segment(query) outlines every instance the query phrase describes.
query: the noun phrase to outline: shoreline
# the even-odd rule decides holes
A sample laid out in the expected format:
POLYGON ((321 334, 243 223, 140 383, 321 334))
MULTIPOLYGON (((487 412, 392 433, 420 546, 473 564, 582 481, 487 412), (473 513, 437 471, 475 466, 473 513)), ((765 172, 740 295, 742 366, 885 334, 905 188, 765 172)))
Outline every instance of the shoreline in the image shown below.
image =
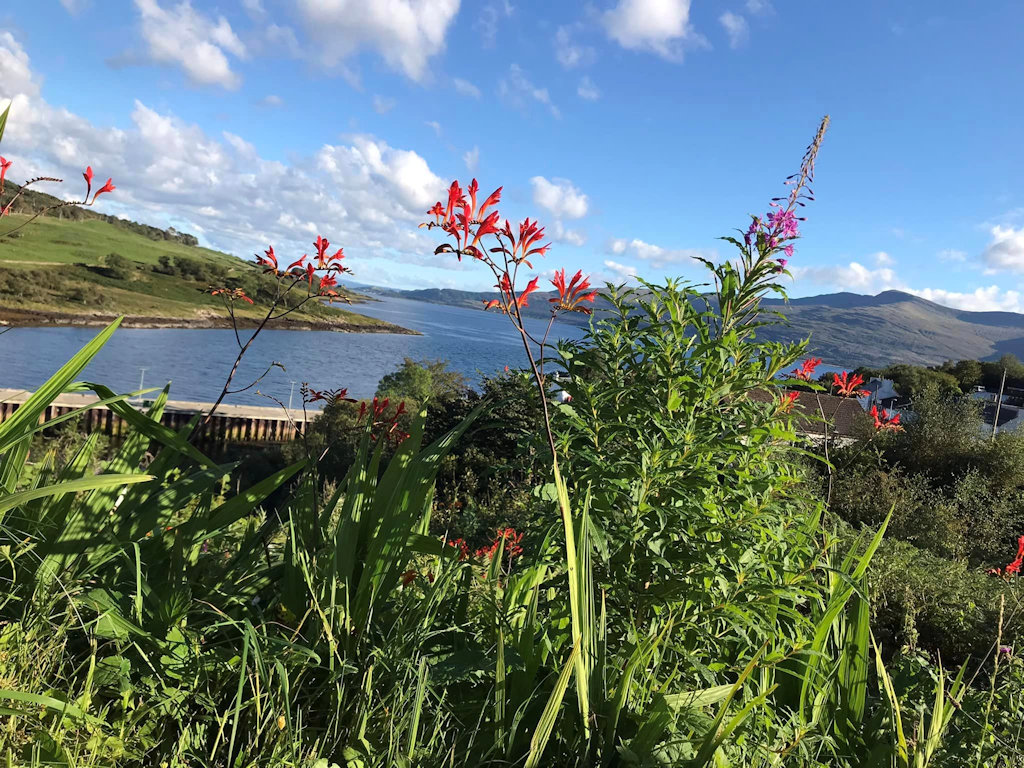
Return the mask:
MULTIPOLYGON (((85 315, 42 310, 0 308, 0 328, 33 327, 103 327, 118 318, 118 314, 93 314, 85 315)), ((380 333, 402 335, 423 335, 419 332, 390 323, 369 318, 375 323, 365 325, 340 321, 294 320, 286 318, 266 325, 267 330, 312 331, 331 331, 343 333, 380 333)), ((124 315, 120 328, 149 329, 232 329, 232 323, 228 317, 171 318, 158 316, 124 315)), ((245 317, 238 317, 238 329, 256 329, 259 320, 245 317)))

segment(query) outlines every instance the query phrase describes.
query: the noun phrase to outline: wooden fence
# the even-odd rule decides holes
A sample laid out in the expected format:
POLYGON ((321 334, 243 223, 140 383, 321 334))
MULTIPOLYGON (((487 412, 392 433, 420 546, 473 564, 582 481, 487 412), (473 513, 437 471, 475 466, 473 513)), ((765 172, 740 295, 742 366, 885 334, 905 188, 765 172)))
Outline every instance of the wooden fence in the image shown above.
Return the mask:
MULTIPOLYGON (((232 443, 287 443, 297 438, 297 428, 304 425, 307 417, 300 411, 286 413, 284 409, 275 407, 221 405, 209 422, 199 424, 193 439, 195 444, 220 445, 232 443)), ((82 428, 90 432, 99 431, 118 441, 130 430, 128 422, 104 406, 98 406, 84 411, 79 418, 82 428)), ((164 425, 177 431, 184 427, 196 414, 209 412, 212 403, 168 401, 160 421, 164 425)), ((64 394, 55 399, 40 416, 41 424, 96 402, 98 398, 92 395, 64 394)), ((0 422, 6 421, 32 394, 23 390, 0 389, 0 422)), ((146 411, 149 402, 133 403, 133 407, 146 411)), ((312 412, 307 416, 310 420, 318 414, 312 412)))

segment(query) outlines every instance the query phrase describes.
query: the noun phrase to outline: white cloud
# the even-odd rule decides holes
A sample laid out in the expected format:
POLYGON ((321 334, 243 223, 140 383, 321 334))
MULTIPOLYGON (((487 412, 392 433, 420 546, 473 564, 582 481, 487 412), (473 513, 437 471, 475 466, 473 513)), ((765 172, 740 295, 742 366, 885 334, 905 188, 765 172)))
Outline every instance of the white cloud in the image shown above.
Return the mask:
POLYGON ((473 26, 480 31, 480 39, 484 47, 493 47, 497 41, 499 26, 502 18, 510 18, 514 12, 514 6, 507 0, 494 0, 481 7, 473 26))
POLYGON ((379 114, 384 115, 391 111, 395 107, 397 103, 395 99, 386 97, 379 95, 375 95, 372 101, 373 109, 379 114))
POLYGON ((39 93, 39 87, 32 74, 28 56, 10 32, 0 32, 0 90, 6 96, 10 98, 20 95, 27 97, 33 97, 39 93))
POLYGON ((600 98, 601 92, 589 77, 585 76, 580 82, 577 91, 579 97, 589 101, 595 101, 600 98))
POLYGON ((266 15, 266 11, 262 4, 262 0, 241 0, 241 5, 253 19, 263 19, 266 15))
POLYGON ((437 137, 440 137, 442 134, 442 128, 441 124, 437 121, 426 121, 425 124, 431 128, 434 132, 437 137))
MULTIPOLYGON (((29 62, 14 37, 0 33, 0 103, 13 96, 14 105, 4 138, 4 155, 15 161, 17 176, 54 175, 81 182, 81 170, 90 163, 100 178, 113 177, 117 193, 100 198, 99 210, 185 231, 202 232, 205 244, 244 256, 273 244, 282 255, 307 253, 314 235, 320 232, 346 249, 361 280, 375 276, 358 270, 363 258, 431 264, 434 241, 416 228, 428 207, 443 195, 446 186, 417 152, 397 148, 374 136, 356 135, 285 163, 263 157, 252 144, 235 134, 210 135, 200 127, 136 101, 129 126, 122 129, 95 124, 38 96, 38 79, 24 76, 29 62)), ((65 187, 40 187, 58 194, 79 194, 80 190, 71 182, 65 187)))
POLYGON ((269 94, 259 101, 259 105, 270 108, 278 108, 283 106, 284 102, 282 98, 275 94, 269 94))
POLYGON ((583 246, 586 241, 586 236, 583 232, 566 228, 560 219, 556 219, 554 223, 549 229, 549 234, 552 239, 557 242, 564 243, 576 246, 583 246))
POLYGON ((83 10, 89 0, 60 0, 62 6, 71 14, 76 14, 83 10))
POLYGON ((561 26, 556 30, 555 41, 555 48, 556 58, 562 66, 567 69, 592 64, 596 57, 596 51, 591 47, 574 43, 572 39, 572 29, 568 26, 561 26))
POLYGON ((587 195, 583 193, 568 180, 557 178, 550 180, 542 176, 536 176, 531 179, 534 202, 548 210, 551 214, 559 218, 576 219, 581 218, 587 214, 589 203, 587 195))
POLYGON ((997 284, 984 288, 978 288, 969 293, 954 292, 941 289, 927 289, 919 290, 907 289, 908 292, 928 300, 953 308, 970 311, 989 311, 1024 312, 1024 297, 1019 290, 1002 290, 997 284))
POLYGON ((686 263, 698 258, 713 260, 716 255, 714 251, 699 249, 671 249, 653 244, 635 238, 630 240, 626 239, 613 239, 608 244, 608 250, 615 255, 624 255, 628 254, 638 259, 651 262, 652 267, 659 268, 672 263, 686 263))
POLYGON ((747 0, 746 4, 746 8, 748 12, 754 15, 766 15, 772 13, 774 9, 769 0, 747 0))
POLYGON ((453 78, 453 85, 455 89, 459 94, 477 99, 480 99, 481 95, 481 91, 477 86, 470 82, 460 78, 453 78))
POLYGON ((478 146, 475 146, 470 150, 463 154, 463 160, 467 168, 471 173, 475 173, 479 166, 480 151, 478 146))
POLYGON ((617 262, 613 260, 604 260, 604 266, 620 278, 630 279, 636 277, 638 271, 635 267, 617 262))
POLYGON ((531 101, 535 101, 547 107, 555 118, 560 118, 560 111, 552 102, 547 88, 539 88, 527 79, 521 67, 513 62, 507 75, 500 80, 498 91, 500 96, 510 105, 527 111, 531 101))
POLYGON ((703 38, 696 34, 689 23, 690 0, 618 0, 617 5, 604 13, 602 19, 607 35, 626 49, 651 51, 669 60, 678 61, 682 59, 684 45, 705 45, 703 38))
POLYGON ((214 21, 192 8, 190 1, 185 0, 173 8, 162 8, 156 0, 135 0, 135 4, 140 13, 142 36, 148 47, 148 56, 157 63, 179 66, 193 83, 204 85, 218 85, 233 90, 240 85, 241 79, 231 68, 228 58, 228 53, 238 58, 246 58, 246 48, 223 16, 214 21))
POLYGON ((992 239, 982 254, 983 261, 993 270, 1003 270, 1015 272, 1024 272, 1024 227, 1015 230, 1011 225, 1005 227, 997 225, 991 228, 992 239))
POLYGON ((967 258, 967 254, 965 251, 952 249, 945 249, 947 250, 940 251, 938 255, 939 259, 945 262, 965 262, 967 258))
POLYGON ((719 16, 719 21, 726 32, 729 39, 730 48, 737 49, 746 43, 749 37, 749 26, 744 16, 728 11, 719 16))
POLYGON ((895 263, 895 259, 887 253, 883 251, 880 251, 871 256, 876 266, 881 267, 893 266, 895 263))
POLYGON ((797 282, 805 280, 815 284, 829 286, 841 291, 865 291, 872 294, 891 289, 906 290, 906 286, 893 269, 886 266, 880 266, 874 269, 867 267, 856 261, 852 261, 848 264, 823 267, 791 267, 790 271, 797 282))
POLYGON ((321 63, 331 67, 363 49, 371 49, 380 54, 388 65, 415 80, 422 80, 427 74, 429 59, 444 50, 447 32, 459 9, 460 0, 333 0, 295 0, 295 4, 310 36, 319 44, 321 63))

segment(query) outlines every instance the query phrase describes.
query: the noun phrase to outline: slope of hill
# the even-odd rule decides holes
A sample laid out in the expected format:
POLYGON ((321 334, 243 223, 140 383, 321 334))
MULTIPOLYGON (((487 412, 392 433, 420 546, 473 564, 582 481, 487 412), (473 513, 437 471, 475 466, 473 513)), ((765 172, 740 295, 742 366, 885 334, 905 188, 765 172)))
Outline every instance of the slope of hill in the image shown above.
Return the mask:
POLYGON ((1020 355, 1024 350, 1024 315, 1006 312, 973 312, 951 308, 899 291, 886 291, 873 297, 844 293, 801 298, 789 302, 773 301, 767 303, 784 311, 789 325, 772 329, 766 335, 777 340, 796 340, 810 336, 813 354, 844 365, 881 365, 898 362, 925 365, 937 364, 949 359, 995 359, 1008 352, 1020 355))
MULTIPOLYGON (((776 341, 797 341, 810 337, 810 352, 833 364, 847 366, 880 366, 898 362, 925 365, 939 364, 948 359, 994 359, 1009 352, 1024 358, 1024 315, 1007 312, 972 312, 946 307, 903 292, 889 291, 873 296, 845 292, 789 300, 768 300, 766 305, 784 312, 787 324, 761 330, 762 337, 776 341)), ((472 292, 443 289, 399 291, 381 289, 381 293, 428 302, 479 308, 483 299, 493 298, 494 292, 472 292)), ((527 314, 539 317, 548 315, 548 299, 552 293, 532 295, 527 314)), ((569 322, 586 324, 586 316, 577 315, 564 318, 569 322)))
MULTIPOLYGON (((197 246, 194 236, 121 220, 74 207, 64 208, 56 215, 40 217, 12 235, 2 236, 22 224, 31 213, 56 199, 35 192, 19 210, 0 221, 0 323, 11 325, 98 325, 125 314, 125 327, 229 327, 221 301, 209 294, 210 287, 241 287, 257 301, 254 307, 244 305, 239 314, 240 326, 254 326, 266 311, 260 300, 268 281, 254 265, 230 255, 197 246)), ((409 332, 398 326, 313 300, 297 312, 273 323, 271 327, 301 329, 310 328, 349 331, 409 332)), ((353 301, 367 300, 365 296, 349 292, 353 301)))

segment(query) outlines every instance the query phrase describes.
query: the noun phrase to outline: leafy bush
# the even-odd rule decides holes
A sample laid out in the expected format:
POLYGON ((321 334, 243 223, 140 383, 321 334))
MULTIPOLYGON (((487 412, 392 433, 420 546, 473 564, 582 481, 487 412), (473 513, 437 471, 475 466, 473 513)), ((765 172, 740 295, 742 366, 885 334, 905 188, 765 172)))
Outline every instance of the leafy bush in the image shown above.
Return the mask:
MULTIPOLYGON (((953 677, 911 655, 904 678, 894 678, 870 629, 869 569, 890 520, 847 543, 822 527, 823 506, 806 484, 780 374, 803 349, 758 340, 762 295, 775 291, 798 232, 795 211, 803 202, 827 119, 814 140, 784 202, 735 239, 738 259, 708 265, 716 285, 712 301, 676 281, 638 291, 609 288, 610 315, 592 323, 586 342, 551 350, 525 331, 520 310, 539 281, 516 286, 517 265, 544 254, 543 232, 535 222, 498 229, 498 190, 478 206, 476 181, 432 208, 433 223, 452 240, 437 250, 477 259, 495 270, 500 292, 490 306, 506 313, 523 341, 530 373, 495 379, 493 392, 510 392, 505 454, 539 410, 540 460, 521 463, 531 509, 526 530, 502 529, 481 548, 431 535, 437 474, 465 434, 485 418, 486 400, 460 415, 471 397, 447 398, 455 426, 429 441, 424 409, 404 423, 404 408, 378 400, 355 407, 344 391, 303 390, 304 403, 328 401, 323 429, 299 441, 304 457, 244 489, 231 490, 232 465, 219 465, 188 442, 193 424, 178 434, 160 425, 166 390, 143 415, 102 385, 73 383, 117 327, 106 328, 0 427, 0 575, 9 587, 0 599, 0 696, 8 764, 361 766, 579 765, 584 766, 927 766, 939 757, 947 732, 968 699, 964 667, 953 677), (133 427, 100 473, 92 472, 97 438, 28 470, 28 450, 49 401, 65 390, 89 389, 133 427), (356 437, 347 470, 330 483, 324 474, 334 420, 356 437), (556 399, 545 365, 561 367, 568 404, 556 399), (272 510, 259 509, 276 492, 286 498, 272 510), (477 248, 488 235, 498 246, 477 248)), ((556 271, 554 312, 586 312, 596 295, 585 278, 556 271)), ((302 302, 327 295, 331 284, 280 269, 270 248, 261 262, 285 286, 309 280, 302 302)), ((431 404, 437 378, 408 365, 386 387, 415 391, 431 404)), ((318 237, 318 262, 329 278, 343 269, 318 237)), ((249 297, 241 289, 217 288, 229 311, 249 297)))

